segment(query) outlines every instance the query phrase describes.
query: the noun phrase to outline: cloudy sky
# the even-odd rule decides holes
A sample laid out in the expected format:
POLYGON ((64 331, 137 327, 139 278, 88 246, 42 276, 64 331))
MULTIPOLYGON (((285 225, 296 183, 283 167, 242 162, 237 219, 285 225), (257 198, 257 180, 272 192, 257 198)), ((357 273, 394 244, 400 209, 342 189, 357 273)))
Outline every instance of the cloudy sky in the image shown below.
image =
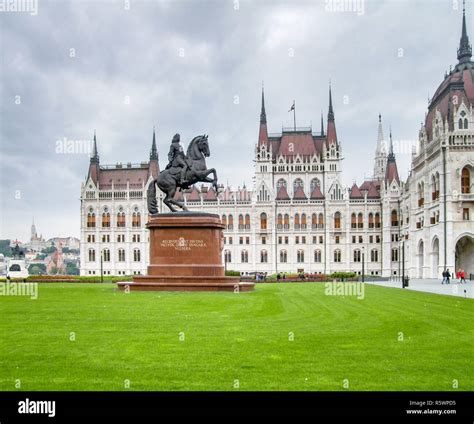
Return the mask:
MULTIPOLYGON (((164 166, 168 147, 173 134, 179 131, 184 142, 201 133, 209 134, 211 154, 208 164, 218 169, 221 182, 236 187, 243 184, 252 185, 254 145, 258 135, 261 87, 264 81, 269 132, 277 132, 292 124, 291 103, 296 100, 297 125, 319 129, 320 113, 327 115, 329 79, 332 83, 336 124, 344 155, 343 181, 347 186, 372 174, 379 111, 382 115, 386 137, 391 124, 396 146, 402 146, 396 153, 401 177, 406 178, 410 164, 410 146, 416 142, 420 125, 424 118, 428 100, 442 80, 445 71, 456 62, 456 49, 460 38, 462 5, 453 0, 361 0, 352 2, 357 10, 334 11, 337 1, 202 0, 144 1, 137 0, 53 1, 39 0, 37 13, 0 12, 0 147, 0 238, 28 239, 32 216, 45 237, 73 235, 79 237, 80 186, 87 173, 89 160, 80 143, 91 139, 96 128, 101 164, 148 160, 153 127, 156 126, 160 166, 164 166), (72 140, 78 148, 70 153, 57 152, 58 140, 72 140)), ((474 1, 467 1, 468 32, 473 40, 474 1)))

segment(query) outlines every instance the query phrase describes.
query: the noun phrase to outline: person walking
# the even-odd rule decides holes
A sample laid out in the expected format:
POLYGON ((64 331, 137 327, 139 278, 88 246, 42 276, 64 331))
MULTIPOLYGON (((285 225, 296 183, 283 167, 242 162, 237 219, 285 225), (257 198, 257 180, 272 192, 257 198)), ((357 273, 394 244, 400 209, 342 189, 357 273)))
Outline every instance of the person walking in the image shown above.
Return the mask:
POLYGON ((461 269, 460 274, 460 283, 463 283, 463 281, 465 285, 466 284, 465 275, 465 270, 463 269, 461 269))
POLYGON ((446 284, 450 284, 450 281, 451 275, 449 271, 449 269, 447 269, 446 272, 446 284))
POLYGON ((457 277, 459 284, 461 281, 461 269, 458 269, 456 276, 456 279, 457 277))
POLYGON ((441 284, 444 284, 446 280, 446 270, 443 270, 442 275, 442 280, 441 284))

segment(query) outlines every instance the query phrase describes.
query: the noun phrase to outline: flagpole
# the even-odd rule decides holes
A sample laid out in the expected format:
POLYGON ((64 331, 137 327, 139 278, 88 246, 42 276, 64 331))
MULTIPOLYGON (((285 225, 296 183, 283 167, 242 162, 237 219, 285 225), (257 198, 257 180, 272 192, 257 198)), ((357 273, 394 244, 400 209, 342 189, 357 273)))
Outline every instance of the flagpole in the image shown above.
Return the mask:
POLYGON ((294 130, 296 133, 296 119, 295 108, 296 110, 295 103, 295 99, 293 102, 294 121, 294 130))

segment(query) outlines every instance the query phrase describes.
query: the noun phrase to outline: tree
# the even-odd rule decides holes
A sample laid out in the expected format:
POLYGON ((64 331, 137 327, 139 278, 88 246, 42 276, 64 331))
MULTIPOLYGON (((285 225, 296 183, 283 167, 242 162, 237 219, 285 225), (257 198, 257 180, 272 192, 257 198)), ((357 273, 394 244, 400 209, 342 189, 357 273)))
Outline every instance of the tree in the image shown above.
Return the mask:
POLYGON ((41 275, 46 274, 46 266, 43 264, 31 264, 28 269, 30 275, 41 275))
POLYGON ((6 239, 4 240, 0 240, 0 253, 4 255, 5 257, 10 256, 11 256, 11 250, 10 246, 11 240, 6 239))
POLYGON ((66 275, 79 275, 79 269, 74 262, 67 262, 66 265, 66 275))

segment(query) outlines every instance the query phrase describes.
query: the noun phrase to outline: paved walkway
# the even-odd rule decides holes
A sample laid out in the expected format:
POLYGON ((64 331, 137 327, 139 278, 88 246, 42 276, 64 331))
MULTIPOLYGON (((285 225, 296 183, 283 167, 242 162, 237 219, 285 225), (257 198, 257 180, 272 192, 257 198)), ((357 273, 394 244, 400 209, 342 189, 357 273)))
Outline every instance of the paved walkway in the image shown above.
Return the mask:
MULTIPOLYGON (((451 284, 441 284, 441 280, 433 279, 410 279, 408 290, 420 291, 440 294, 470 298, 474 298, 474 282, 468 280, 466 284, 459 284, 457 280, 451 280, 451 284)), ((371 281, 366 284, 373 284, 388 287, 401 288, 401 281, 371 281)))

